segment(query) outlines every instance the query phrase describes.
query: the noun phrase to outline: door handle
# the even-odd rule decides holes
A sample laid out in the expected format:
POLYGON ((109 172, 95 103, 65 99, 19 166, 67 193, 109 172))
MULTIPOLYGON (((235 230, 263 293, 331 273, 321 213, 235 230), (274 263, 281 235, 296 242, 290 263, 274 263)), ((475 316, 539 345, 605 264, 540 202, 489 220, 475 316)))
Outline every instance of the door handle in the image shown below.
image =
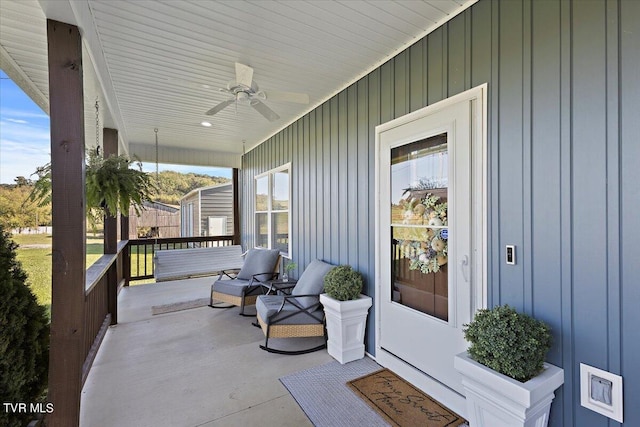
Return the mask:
POLYGON ((461 260, 460 263, 460 269, 462 273, 465 282, 469 282, 469 260, 467 255, 464 255, 461 260))

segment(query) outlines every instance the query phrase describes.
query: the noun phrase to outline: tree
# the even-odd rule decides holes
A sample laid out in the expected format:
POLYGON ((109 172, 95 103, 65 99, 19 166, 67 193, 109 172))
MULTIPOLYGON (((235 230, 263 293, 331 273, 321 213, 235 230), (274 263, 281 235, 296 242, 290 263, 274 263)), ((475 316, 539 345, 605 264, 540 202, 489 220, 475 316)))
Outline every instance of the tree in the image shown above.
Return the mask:
MULTIPOLYGON (((41 400, 47 385, 49 346, 49 323, 45 307, 38 304, 36 298, 26 283, 27 276, 17 259, 15 250, 17 246, 11 239, 9 235, 0 224, 0 296, 0 368, 0 394, 2 402, 13 403, 35 403, 41 400)), ((32 415, 19 413, 13 413, 3 410, 0 414, 0 426, 17 427, 26 425, 32 415)))
POLYGON ((30 227, 36 227, 40 225, 51 225, 51 207, 47 204, 39 205, 30 201, 29 196, 33 189, 33 185, 31 183, 27 185, 0 185, 0 223, 4 226, 5 230, 20 229, 30 227))
MULTIPOLYGON (((8 230, 16 228, 20 229, 27 227, 32 227, 36 226, 36 215, 37 207, 25 202, 32 187, 28 185, 23 186, 13 185, 3 185, 0 189, 0 223, 8 230)), ((44 220, 46 216, 46 209, 39 208, 44 220)))
POLYGON ((17 186, 20 187, 24 186, 28 186, 32 184, 31 181, 23 176, 19 176, 14 179, 14 180, 17 186))
POLYGON ((159 191, 155 201, 164 203, 177 205, 182 197, 191 191, 197 188, 211 186, 225 183, 231 181, 227 178, 210 176, 201 174, 189 173, 185 174, 173 171, 163 171, 159 173, 157 186, 159 191))

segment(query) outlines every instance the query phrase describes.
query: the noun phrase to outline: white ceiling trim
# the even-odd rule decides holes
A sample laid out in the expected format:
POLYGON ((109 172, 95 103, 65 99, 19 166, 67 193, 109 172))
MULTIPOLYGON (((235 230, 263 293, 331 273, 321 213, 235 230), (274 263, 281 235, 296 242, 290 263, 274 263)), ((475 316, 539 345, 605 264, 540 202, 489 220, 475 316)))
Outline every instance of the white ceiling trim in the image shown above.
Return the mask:
POLYGON ((263 141, 249 147, 247 151, 250 151, 265 142, 305 116, 326 102, 383 65, 388 61, 404 51, 453 18, 479 1, 480 0, 467 0, 458 7, 457 9, 442 20, 436 21, 413 40, 398 48, 365 71, 351 80, 345 85, 336 90, 329 96, 314 104, 300 115, 283 126, 273 133, 263 141))
MULTIPOLYGON (((217 151, 191 149, 187 150, 177 147, 159 145, 156 159, 156 145, 133 143, 129 143, 129 151, 132 156, 144 162, 191 165, 198 166, 209 166, 235 168, 241 168, 241 155, 235 153, 215 152, 217 151)), ((158 137, 162 140, 162 135, 158 137)))
POLYGON ((37 0, 46 18, 77 26, 81 33, 83 43, 91 61, 109 113, 106 117, 105 127, 112 127, 118 130, 119 144, 126 155, 128 151, 128 140, 126 128, 124 124, 113 85, 104 56, 88 2, 88 0, 37 0))
POLYGON ((78 26, 77 22, 73 13, 70 2, 69 0, 37 0, 46 18, 69 24, 78 26))
POLYGON ((124 143, 124 148, 128 147, 128 141, 127 133, 121 113, 111 77, 107 66, 99 36, 96 31, 96 26, 87 0, 71 2, 71 7, 82 33, 83 39, 89 55, 93 64, 96 76, 102 89, 107 106, 119 135, 124 143))

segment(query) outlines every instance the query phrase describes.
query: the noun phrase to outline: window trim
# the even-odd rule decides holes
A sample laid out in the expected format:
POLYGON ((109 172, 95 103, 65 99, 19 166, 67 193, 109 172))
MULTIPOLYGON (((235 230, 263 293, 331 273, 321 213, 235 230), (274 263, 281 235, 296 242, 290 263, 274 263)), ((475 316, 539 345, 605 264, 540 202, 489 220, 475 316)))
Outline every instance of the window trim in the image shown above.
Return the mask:
MULTIPOLYGON (((292 226, 291 204, 292 192, 292 175, 291 162, 287 163, 254 176, 253 208, 254 222, 254 233, 256 233, 255 227, 257 223, 256 219, 258 214, 267 214, 267 248, 271 250, 273 240, 272 235, 273 227, 272 215, 275 213, 282 213, 286 212, 288 215, 288 239, 287 252, 280 252, 283 257, 291 259, 291 242, 292 238, 291 234, 292 226), (273 210, 272 206, 273 190, 273 181, 275 174, 283 171, 288 170, 288 209, 273 210), (267 177, 268 192, 267 210, 257 210, 256 206, 257 190, 257 180, 267 177)), ((254 236, 254 247, 259 248, 256 244, 256 239, 254 236)))

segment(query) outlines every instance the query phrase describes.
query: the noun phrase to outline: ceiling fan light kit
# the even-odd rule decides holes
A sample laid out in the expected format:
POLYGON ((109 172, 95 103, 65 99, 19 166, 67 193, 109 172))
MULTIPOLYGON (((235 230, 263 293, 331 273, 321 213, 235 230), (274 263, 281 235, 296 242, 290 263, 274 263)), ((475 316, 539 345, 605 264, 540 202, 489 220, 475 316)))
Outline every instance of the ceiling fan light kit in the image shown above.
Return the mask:
POLYGON ((216 114, 231 104, 235 104, 237 110, 238 103, 247 104, 253 108, 264 117, 271 122, 278 120, 280 116, 262 101, 268 100, 275 101, 291 102, 305 104, 309 104, 309 97, 307 94, 290 92, 277 92, 271 91, 265 92, 260 90, 257 84, 253 79, 253 68, 241 63, 235 63, 236 80, 228 83, 226 88, 220 88, 219 90, 232 96, 232 98, 222 102, 210 109, 205 114, 210 116, 216 114))

